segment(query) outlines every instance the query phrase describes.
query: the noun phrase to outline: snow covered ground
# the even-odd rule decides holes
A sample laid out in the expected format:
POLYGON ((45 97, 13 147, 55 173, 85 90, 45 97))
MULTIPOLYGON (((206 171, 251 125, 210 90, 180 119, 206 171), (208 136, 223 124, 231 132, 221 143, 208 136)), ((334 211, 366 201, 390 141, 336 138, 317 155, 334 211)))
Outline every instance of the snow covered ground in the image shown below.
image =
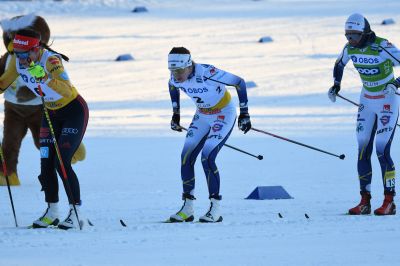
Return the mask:
MULTIPOLYGON (((397 11, 400 5, 396 0, 377 1, 369 0, 352 1, 294 0, 278 1, 212 0, 145 0, 139 1, 117 0, 0 2, 0 19, 33 12, 45 17, 50 25, 54 41, 52 48, 69 56, 71 60, 66 67, 73 82, 89 104, 91 116, 85 141, 88 152, 87 160, 75 166, 80 179, 83 203, 82 211, 95 225, 82 231, 30 230, 14 227, 6 188, 0 188, 0 265, 317 265, 395 265, 400 259, 398 243, 400 233, 398 217, 352 217, 343 214, 359 201, 356 166, 355 107, 339 99, 334 105, 328 100, 326 93, 332 82, 332 68, 336 57, 345 43, 343 24, 348 15, 356 11, 366 14, 375 33, 400 46, 399 24, 383 26, 379 23, 386 18, 400 19, 397 11), (179 162, 184 135, 169 130, 171 112, 167 83, 169 75, 166 60, 168 52, 174 46, 185 46, 190 49, 196 62, 210 63, 256 83, 257 87, 248 89, 250 110, 253 126, 339 154, 346 154, 345 161, 254 132, 244 135, 236 129, 227 143, 252 153, 264 155, 264 160, 260 161, 227 148, 221 151, 218 160, 221 177, 224 222, 217 224, 166 224, 160 223, 179 209, 181 190, 179 162), (290 200, 263 201, 243 200, 257 186, 281 185, 295 198, 290 200), (128 62, 114 62, 117 55, 131 53, 136 60, 128 62), (151 12, 138 14, 129 12, 135 7, 145 5, 151 12), (262 36, 271 36, 274 42, 261 44, 256 41, 262 36), (121 227, 119 219, 124 219, 128 227, 121 227)), ((19 225, 26 226, 41 215, 45 206, 36 177, 39 173, 39 155, 28 136, 22 146, 19 169, 22 186, 12 189, 19 225)), ((357 73, 350 64, 346 69, 342 86, 343 95, 357 102, 360 84, 357 73)), ((207 190, 202 168, 197 164, 196 217, 205 213, 208 207, 207 190)), ((373 203, 373 209, 382 204, 383 192, 378 161, 374 156, 373 203)), ((192 103, 182 96, 183 125, 188 125, 194 110, 192 103)), ((395 162, 399 162, 399 139, 395 138, 391 149, 395 162)), ((60 187, 61 203, 67 208, 65 193, 60 187)))

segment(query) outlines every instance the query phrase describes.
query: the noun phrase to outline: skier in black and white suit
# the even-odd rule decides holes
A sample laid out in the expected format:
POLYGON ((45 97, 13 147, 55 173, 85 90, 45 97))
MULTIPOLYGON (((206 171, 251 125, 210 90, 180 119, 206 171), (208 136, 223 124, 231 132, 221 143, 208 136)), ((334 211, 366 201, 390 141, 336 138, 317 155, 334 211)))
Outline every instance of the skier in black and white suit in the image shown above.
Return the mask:
POLYGON ((222 221, 219 208, 221 198, 220 191, 220 181, 219 172, 215 163, 217 155, 230 135, 236 120, 236 110, 230 95, 225 86, 236 86, 240 104, 240 115, 238 121, 239 128, 246 134, 251 128, 250 117, 248 113, 246 85, 243 79, 228 72, 218 69, 211 65, 193 63, 189 50, 183 47, 175 47, 170 52, 168 58, 168 67, 171 72, 169 87, 173 110, 173 115, 171 123, 171 129, 181 132, 180 121, 180 110, 179 91, 183 91, 196 103, 197 109, 187 133, 181 157, 181 174, 183 185, 183 207, 175 214, 170 217, 170 222, 194 221, 193 205, 195 184, 194 165, 198 154, 202 151, 201 161, 206 176, 211 204, 206 214, 199 219, 200 222, 218 222, 222 221))

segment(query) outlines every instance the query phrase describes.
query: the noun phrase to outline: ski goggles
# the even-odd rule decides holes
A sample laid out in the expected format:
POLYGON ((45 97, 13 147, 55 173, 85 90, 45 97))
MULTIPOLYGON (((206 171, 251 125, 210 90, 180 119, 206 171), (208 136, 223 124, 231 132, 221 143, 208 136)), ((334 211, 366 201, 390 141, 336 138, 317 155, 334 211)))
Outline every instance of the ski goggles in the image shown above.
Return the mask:
POLYGON ((348 41, 353 40, 351 41, 356 41, 356 42, 360 41, 362 37, 362 33, 357 33, 351 32, 353 33, 345 33, 345 35, 348 41))
POLYGON ((27 51, 18 52, 14 51, 14 53, 18 59, 27 59, 29 57, 30 53, 31 50, 27 51))

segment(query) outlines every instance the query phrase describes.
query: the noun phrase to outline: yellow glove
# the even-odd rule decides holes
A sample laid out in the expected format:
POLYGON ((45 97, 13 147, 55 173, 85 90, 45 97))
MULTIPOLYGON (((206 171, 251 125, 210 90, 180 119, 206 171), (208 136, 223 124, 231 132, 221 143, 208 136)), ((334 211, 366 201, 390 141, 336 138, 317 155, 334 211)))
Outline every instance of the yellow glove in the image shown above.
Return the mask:
POLYGON ((86 150, 84 145, 82 141, 80 145, 78 148, 72 158, 71 163, 74 164, 79 161, 83 161, 85 159, 86 155, 86 150))
POLYGON ((46 75, 46 73, 44 69, 41 65, 36 65, 32 62, 30 65, 30 68, 29 66, 28 71, 32 77, 33 77, 37 80, 39 80, 43 79, 46 75))

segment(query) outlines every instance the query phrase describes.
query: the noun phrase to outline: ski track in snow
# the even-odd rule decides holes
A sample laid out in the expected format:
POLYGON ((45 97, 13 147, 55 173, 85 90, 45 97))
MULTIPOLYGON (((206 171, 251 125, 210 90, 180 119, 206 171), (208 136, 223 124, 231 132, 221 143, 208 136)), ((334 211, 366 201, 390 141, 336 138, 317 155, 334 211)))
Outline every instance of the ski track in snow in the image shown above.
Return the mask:
MULTIPOLYGON (((339 99, 333 105, 325 95, 332 82, 332 67, 344 44, 343 25, 348 14, 358 10, 366 15, 378 36, 386 37, 395 44, 400 45, 399 24, 388 26, 378 25, 385 18, 400 19, 396 11, 400 6, 397 1, 318 1, 292 0, 282 1, 210 0, 170 1, 150 0, 136 1, 120 0, 62 1, 0 2, 0 19, 35 11, 48 19, 54 41, 52 48, 69 56, 71 61, 65 64, 73 83, 90 105, 90 120, 85 141, 88 152, 87 160, 74 166, 80 179, 83 202, 82 214, 93 222, 94 227, 85 226, 83 231, 33 230, 13 227, 13 220, 6 187, 0 194, 0 265, 206 265, 394 265, 400 258, 397 242, 400 236, 399 217, 356 217, 344 215, 346 210, 359 202, 356 166, 357 154, 355 131, 356 107, 339 99), (346 153, 346 159, 342 160, 251 131, 244 136, 236 129, 227 143, 257 155, 264 155, 264 160, 260 161, 225 147, 217 160, 221 175, 221 188, 224 221, 219 224, 168 224, 160 223, 180 208, 180 153, 185 136, 169 129, 171 110, 167 84, 169 75, 166 60, 168 52, 174 46, 185 46, 190 49, 196 62, 212 64, 256 83, 257 87, 248 89, 249 105, 253 126, 338 154, 346 153), (281 185, 295 198, 290 200, 258 201, 244 199, 255 187, 281 185), (151 12, 144 14, 134 14, 129 11, 137 5, 146 5, 151 12), (114 62, 117 55, 131 53, 136 60, 128 62, 114 62), (262 36, 271 36, 274 42, 261 44, 256 42, 262 36), (128 227, 121 227, 120 218, 128 227)), ((45 207, 37 178, 40 168, 38 155, 29 136, 25 139, 21 151, 19 169, 22 187, 12 188, 19 224, 24 227, 40 216, 45 207)), ((196 219, 208 209, 207 189, 203 171, 199 162, 196 166, 196 219)), ((358 102, 360 84, 358 73, 348 64, 342 82, 342 95, 358 102)), ((383 196, 378 160, 373 153, 372 209, 381 205, 383 196)), ((193 104, 182 94, 182 125, 188 125, 194 112, 193 104)), ((65 191, 60 187, 61 215, 67 214, 65 191)), ((399 162, 399 140, 395 137, 392 147, 394 161, 399 162)), ((237 102, 236 92, 231 89, 233 97, 237 102)))

